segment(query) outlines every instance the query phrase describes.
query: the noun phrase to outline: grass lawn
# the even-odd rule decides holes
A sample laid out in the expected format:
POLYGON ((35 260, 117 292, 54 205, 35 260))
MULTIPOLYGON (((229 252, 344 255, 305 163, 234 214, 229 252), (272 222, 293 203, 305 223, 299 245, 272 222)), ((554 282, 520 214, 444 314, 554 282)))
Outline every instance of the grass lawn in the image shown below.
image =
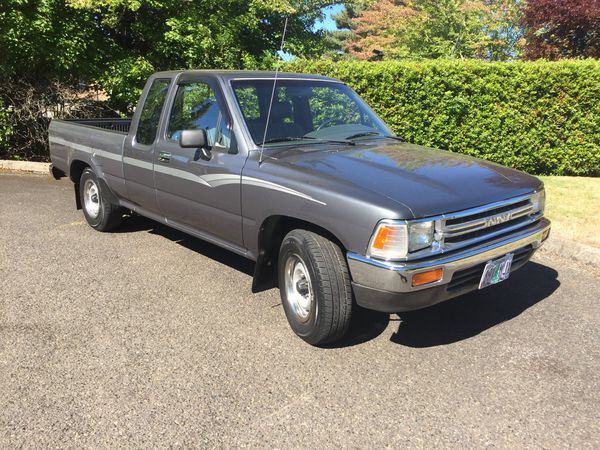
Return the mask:
POLYGON ((546 215, 553 223, 551 235, 573 240, 600 248, 600 178, 549 176, 541 176, 546 188, 546 215))

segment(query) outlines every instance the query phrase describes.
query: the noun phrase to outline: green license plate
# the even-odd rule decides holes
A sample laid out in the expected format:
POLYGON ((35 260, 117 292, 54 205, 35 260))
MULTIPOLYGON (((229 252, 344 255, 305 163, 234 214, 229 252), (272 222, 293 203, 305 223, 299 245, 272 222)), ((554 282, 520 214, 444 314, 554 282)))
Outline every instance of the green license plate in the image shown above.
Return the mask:
POLYGON ((479 289, 481 289, 505 280, 509 277, 513 258, 513 253, 510 253, 501 258, 487 262, 482 275, 479 285, 479 289))

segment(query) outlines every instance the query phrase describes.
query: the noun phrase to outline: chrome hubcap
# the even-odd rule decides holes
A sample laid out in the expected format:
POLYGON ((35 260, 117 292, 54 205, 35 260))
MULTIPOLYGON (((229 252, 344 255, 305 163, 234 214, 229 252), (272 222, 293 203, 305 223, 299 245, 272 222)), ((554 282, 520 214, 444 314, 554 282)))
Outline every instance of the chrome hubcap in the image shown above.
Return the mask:
POLYGON ((285 266, 285 282, 286 300, 290 308, 301 322, 305 322, 308 320, 314 298, 313 293, 312 285, 309 273, 303 260, 298 255, 291 255, 287 260, 285 266))
POLYGON ((97 184, 92 180, 88 178, 85 183, 83 190, 84 194, 84 206, 88 215, 94 218, 98 216, 100 209, 99 192, 97 184))

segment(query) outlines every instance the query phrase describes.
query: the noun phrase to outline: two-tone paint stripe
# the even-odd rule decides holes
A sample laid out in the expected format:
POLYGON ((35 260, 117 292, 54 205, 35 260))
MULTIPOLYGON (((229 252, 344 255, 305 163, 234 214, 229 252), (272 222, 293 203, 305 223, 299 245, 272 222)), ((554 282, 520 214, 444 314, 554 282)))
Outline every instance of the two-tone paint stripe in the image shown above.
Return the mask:
POLYGON ((122 157, 120 155, 100 149, 96 149, 91 147, 65 140, 59 137, 50 137, 48 142, 55 143, 61 145, 70 147, 75 149, 92 155, 93 156, 100 156, 109 159, 117 161, 122 161, 122 157))
POLYGON ((153 170, 160 173, 198 183, 208 187, 213 188, 230 184, 239 184, 241 179, 242 185, 254 186, 277 191, 302 198, 323 205, 327 203, 316 199, 307 194, 276 183, 252 177, 242 176, 234 174, 215 174, 197 175, 187 171, 161 165, 154 164, 150 162, 116 154, 103 150, 72 142, 59 137, 49 137, 50 142, 69 147, 85 153, 117 161, 147 170, 153 170))

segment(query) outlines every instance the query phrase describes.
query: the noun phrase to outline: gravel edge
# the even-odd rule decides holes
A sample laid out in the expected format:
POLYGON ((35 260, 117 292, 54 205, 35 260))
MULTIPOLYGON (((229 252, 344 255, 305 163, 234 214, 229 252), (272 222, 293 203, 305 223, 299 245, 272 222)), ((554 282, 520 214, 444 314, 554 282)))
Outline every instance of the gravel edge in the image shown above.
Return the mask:
POLYGON ((551 235, 550 238, 545 241, 543 245, 538 251, 541 254, 550 256, 554 254, 567 259, 573 259, 579 262, 593 267, 597 269, 600 268, 600 249, 589 245, 579 243, 571 240, 565 239, 551 235))
POLYGON ((6 170, 20 172, 39 173, 43 173, 48 174, 50 169, 50 163, 34 162, 25 161, 5 160, 0 160, 0 170, 6 170))

